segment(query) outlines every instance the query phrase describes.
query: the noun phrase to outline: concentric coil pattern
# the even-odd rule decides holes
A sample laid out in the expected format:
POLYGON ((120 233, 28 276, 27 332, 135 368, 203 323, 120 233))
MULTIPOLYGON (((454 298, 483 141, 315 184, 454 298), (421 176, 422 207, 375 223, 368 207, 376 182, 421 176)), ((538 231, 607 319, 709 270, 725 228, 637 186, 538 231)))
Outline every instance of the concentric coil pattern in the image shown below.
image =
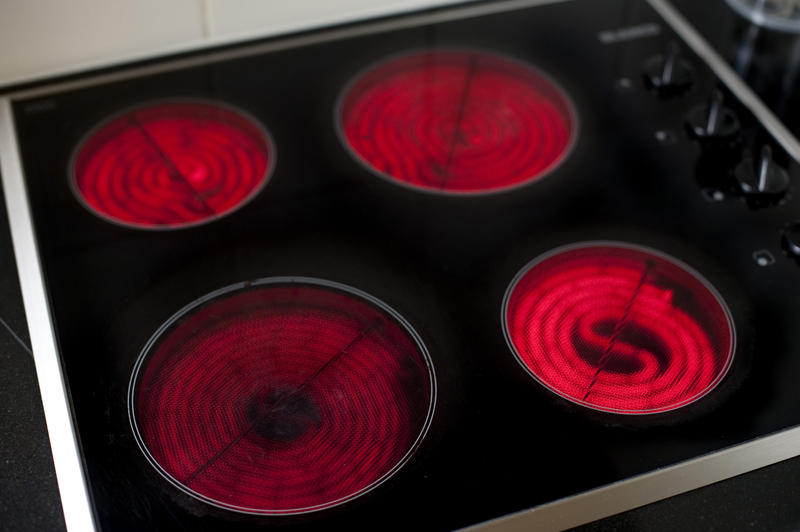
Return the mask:
POLYGON ((418 53, 389 60, 373 68, 355 81, 345 93, 340 105, 339 117, 342 134, 350 149, 360 161, 377 173, 411 186, 433 191, 468 194, 493 192, 521 185, 544 176, 565 157, 576 129, 573 107, 563 92, 539 72, 521 63, 498 56, 471 51, 441 50, 418 53))
POLYGON ((73 161, 72 180, 77 194, 89 208, 102 217, 121 224, 144 228, 172 228, 200 223, 226 214, 252 198, 266 182, 274 155, 271 143, 265 131, 246 117, 226 107, 204 102, 171 102, 136 108, 115 117, 96 128, 80 146, 73 161))
POLYGON ((721 381, 732 363, 735 342, 733 325, 728 309, 706 281, 673 259, 649 250, 619 245, 585 245, 556 252, 534 262, 521 272, 507 297, 505 311, 506 332, 513 350, 524 367, 547 388, 571 401, 606 412, 636 414, 665 412, 691 403, 707 393, 721 381))
POLYGON ((136 371, 131 402, 133 406, 132 420, 140 442, 156 467, 183 490, 217 506, 256 514, 288 514, 319 510, 352 499, 377 485, 400 467, 416 447, 428 427, 433 410, 435 387, 431 362, 418 339, 388 311, 356 295, 326 286, 295 282, 279 282, 239 289, 219 295, 178 317, 150 345, 136 371))

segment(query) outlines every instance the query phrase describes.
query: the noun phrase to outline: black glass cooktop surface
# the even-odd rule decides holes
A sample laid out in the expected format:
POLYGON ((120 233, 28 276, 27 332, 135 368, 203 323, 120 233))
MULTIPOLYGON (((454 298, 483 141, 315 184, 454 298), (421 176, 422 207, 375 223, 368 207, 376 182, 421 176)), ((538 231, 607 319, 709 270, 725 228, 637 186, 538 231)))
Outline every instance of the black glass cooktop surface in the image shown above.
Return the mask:
POLYGON ((575 0, 459 17, 436 11, 431 21, 385 27, 379 32, 355 25, 337 37, 311 34, 298 41, 271 41, 260 50, 14 102, 15 123, 56 336, 98 525, 103 528, 220 529, 333 527, 455 529, 556 500, 796 425, 800 338, 791 321, 798 307, 798 265, 783 251, 780 234, 796 209, 797 165, 645 2, 630 0, 575 0))

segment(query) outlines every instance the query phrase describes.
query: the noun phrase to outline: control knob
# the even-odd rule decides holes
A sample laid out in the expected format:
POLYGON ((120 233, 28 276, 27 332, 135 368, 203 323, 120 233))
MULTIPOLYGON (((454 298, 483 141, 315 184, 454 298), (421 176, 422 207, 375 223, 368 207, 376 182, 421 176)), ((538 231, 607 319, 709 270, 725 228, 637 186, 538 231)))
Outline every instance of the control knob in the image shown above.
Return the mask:
POLYGON ((740 123, 734 111, 724 105, 724 97, 721 91, 716 89, 706 104, 696 106, 690 110, 686 120, 686 126, 690 136, 702 142, 726 141, 731 139, 740 131, 740 123))
POLYGON ((645 61, 643 74, 645 86, 651 90, 662 96, 672 96, 684 93, 691 87, 694 81, 694 71, 691 65, 680 56, 680 50, 676 42, 670 42, 665 53, 650 57, 645 61))
POLYGON ((740 190, 748 199, 758 204, 764 204, 777 203, 785 194, 789 186, 789 177, 787 171, 774 161, 772 157, 772 150, 768 144, 763 146, 759 159, 749 157, 745 158, 735 169, 735 177, 740 190))
POLYGON ((795 258, 800 258, 800 223, 795 223, 786 228, 783 234, 783 244, 784 248, 789 255, 795 258))

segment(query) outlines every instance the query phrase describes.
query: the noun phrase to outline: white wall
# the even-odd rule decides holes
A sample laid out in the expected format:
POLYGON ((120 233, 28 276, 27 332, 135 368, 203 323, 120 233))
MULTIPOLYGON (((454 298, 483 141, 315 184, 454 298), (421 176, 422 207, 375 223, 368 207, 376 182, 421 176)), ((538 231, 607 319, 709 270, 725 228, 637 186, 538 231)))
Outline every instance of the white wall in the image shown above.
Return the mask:
POLYGON ((44 77, 193 49, 204 46, 283 33, 290 31, 451 3, 458 0, 0 0, 0 86, 39 79, 44 77))

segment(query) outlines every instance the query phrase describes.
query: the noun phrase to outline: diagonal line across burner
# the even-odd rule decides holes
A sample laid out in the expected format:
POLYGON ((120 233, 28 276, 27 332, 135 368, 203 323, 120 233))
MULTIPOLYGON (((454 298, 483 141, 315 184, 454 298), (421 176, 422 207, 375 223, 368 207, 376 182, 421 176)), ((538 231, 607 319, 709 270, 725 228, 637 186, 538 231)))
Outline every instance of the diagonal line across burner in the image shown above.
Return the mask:
POLYGON ((641 290, 650 271, 655 266, 651 261, 647 261, 641 276, 628 302, 621 318, 615 325, 603 354, 598 363, 598 366, 588 387, 582 400, 586 401, 596 383, 600 373, 604 370, 613 355, 613 349, 618 339, 627 323, 626 323, 633 305, 641 290))
POLYGON ((217 461, 258 426, 264 420, 312 382, 326 369, 339 359, 355 345, 366 337, 371 332, 379 327, 380 323, 376 322, 363 330, 357 335, 343 348, 331 357, 318 369, 301 383, 297 388, 278 397, 271 407, 255 419, 251 421, 246 429, 241 432, 197 469, 185 478, 183 484, 188 485, 211 465, 217 461))
POLYGON ((461 126, 468 101, 470 90, 476 69, 477 59, 476 55, 470 55, 468 69, 459 102, 458 111, 452 139, 449 149, 448 156, 445 166, 442 172, 442 180, 439 188, 444 189, 450 176, 450 167, 453 161, 456 148, 459 142, 463 141, 463 136, 461 130, 461 126))
POLYGON ((216 215, 216 211, 210 206, 206 202, 196 189, 192 186, 190 181, 183 174, 150 134, 139 120, 132 113, 129 117, 130 123, 136 128, 170 169, 171 176, 177 176, 177 180, 185 185, 191 193, 203 206, 207 212, 207 214, 216 215))

